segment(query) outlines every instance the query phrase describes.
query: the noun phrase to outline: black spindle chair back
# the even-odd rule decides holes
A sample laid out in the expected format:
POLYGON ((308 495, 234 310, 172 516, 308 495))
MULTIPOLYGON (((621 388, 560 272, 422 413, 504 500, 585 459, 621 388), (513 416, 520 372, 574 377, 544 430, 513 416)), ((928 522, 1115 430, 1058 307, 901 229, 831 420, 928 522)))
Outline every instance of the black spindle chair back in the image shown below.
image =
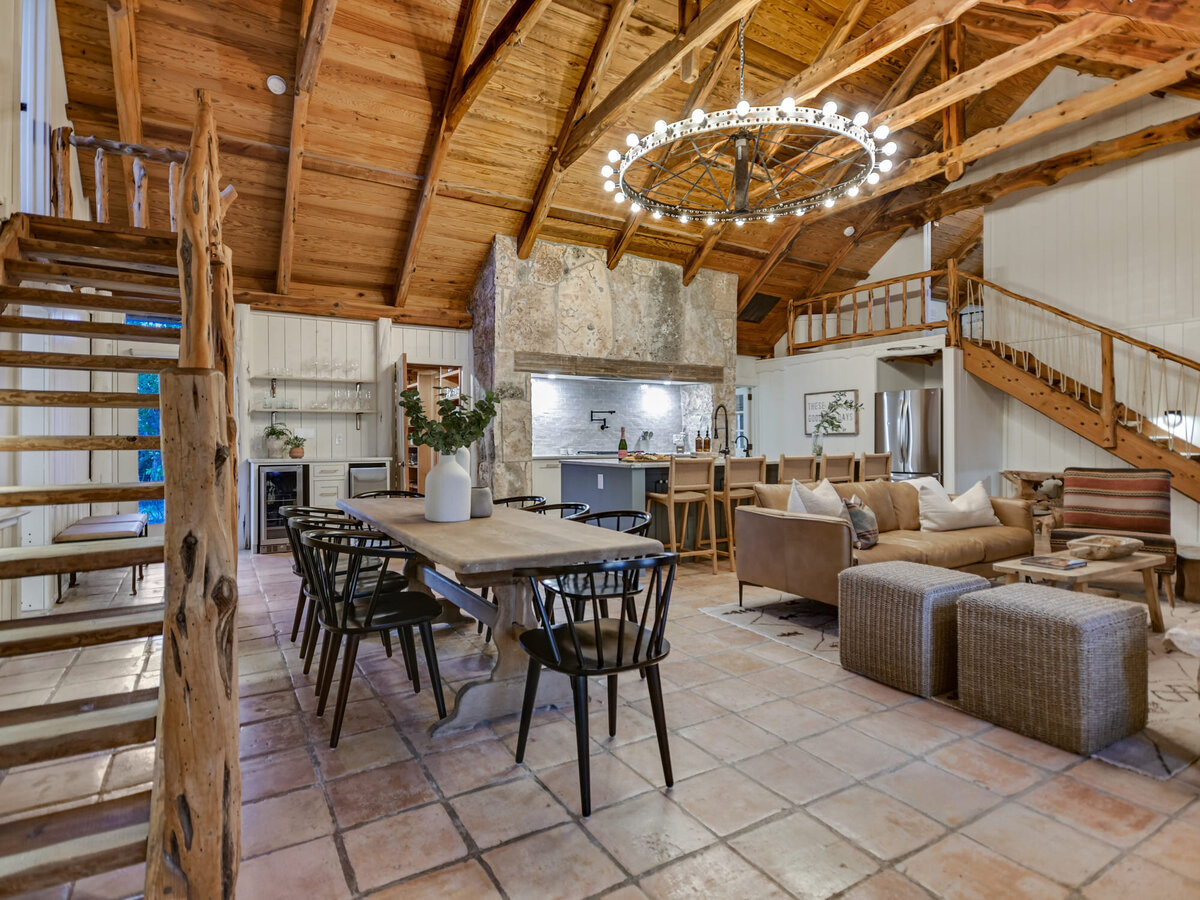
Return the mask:
POLYGON ((543 515, 565 519, 575 519, 590 512, 590 507, 587 503, 579 502, 561 502, 563 503, 550 504, 546 503, 525 507, 526 511, 533 512, 543 515))
POLYGON ((410 498, 419 499, 424 498, 424 494, 416 491, 402 490, 376 490, 355 494, 353 499, 403 498, 410 498))
POLYGON ((526 496, 514 496, 503 498, 493 500, 493 506, 499 506, 514 507, 525 509, 532 506, 542 505, 546 503, 546 498, 542 496, 532 495, 526 496))
POLYGON ((652 522, 652 514, 642 510, 608 510, 610 511, 591 512, 575 517, 575 521, 639 536, 646 536, 652 522))

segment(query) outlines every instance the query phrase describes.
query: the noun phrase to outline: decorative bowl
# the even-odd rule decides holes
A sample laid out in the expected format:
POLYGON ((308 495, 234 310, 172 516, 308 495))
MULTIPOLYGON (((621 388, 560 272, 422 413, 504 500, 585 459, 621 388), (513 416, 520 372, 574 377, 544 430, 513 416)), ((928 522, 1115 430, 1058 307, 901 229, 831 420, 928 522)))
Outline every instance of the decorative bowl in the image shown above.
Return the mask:
POLYGON ((1092 535, 1085 537, 1071 540, 1066 543, 1072 556, 1089 560, 1103 560, 1124 558, 1144 548, 1144 543, 1139 539, 1104 535, 1092 535))

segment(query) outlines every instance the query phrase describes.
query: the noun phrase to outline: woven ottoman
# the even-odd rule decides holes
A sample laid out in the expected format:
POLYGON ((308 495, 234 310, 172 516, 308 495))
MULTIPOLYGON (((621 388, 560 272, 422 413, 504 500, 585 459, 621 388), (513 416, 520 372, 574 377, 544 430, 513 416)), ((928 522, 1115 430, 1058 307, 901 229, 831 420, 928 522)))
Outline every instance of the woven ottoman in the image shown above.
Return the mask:
POLYGON ((1089 754, 1144 728, 1148 711, 1148 661, 1145 605, 1038 585, 1013 584, 964 596, 958 604, 958 654, 959 698, 965 712, 1073 753, 1089 754))
POLYGON ((954 689, 956 682, 956 602, 963 593, 989 588, 990 582, 979 576, 911 562, 883 562, 852 567, 839 573, 839 644, 842 667, 914 695, 931 697, 954 689))

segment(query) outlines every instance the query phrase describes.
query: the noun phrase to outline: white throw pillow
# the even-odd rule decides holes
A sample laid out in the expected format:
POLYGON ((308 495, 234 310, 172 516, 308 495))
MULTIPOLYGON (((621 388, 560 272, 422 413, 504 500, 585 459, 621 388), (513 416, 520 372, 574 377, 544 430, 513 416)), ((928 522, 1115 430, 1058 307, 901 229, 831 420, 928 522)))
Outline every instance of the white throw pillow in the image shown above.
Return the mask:
POLYGON ((949 496, 944 486, 935 477, 929 476, 924 476, 902 482, 915 488, 920 492, 924 489, 928 489, 939 495, 943 498, 949 501, 949 496))
POLYGON ((959 530, 967 528, 999 525, 1000 523, 993 510, 986 490, 981 480, 967 491, 951 501, 943 488, 941 492, 924 485, 919 492, 919 515, 922 530, 934 532, 959 530))
POLYGON ((816 488, 811 490, 794 479, 787 509, 788 513, 803 513, 841 518, 849 520, 849 515, 840 496, 830 482, 826 478, 816 488))

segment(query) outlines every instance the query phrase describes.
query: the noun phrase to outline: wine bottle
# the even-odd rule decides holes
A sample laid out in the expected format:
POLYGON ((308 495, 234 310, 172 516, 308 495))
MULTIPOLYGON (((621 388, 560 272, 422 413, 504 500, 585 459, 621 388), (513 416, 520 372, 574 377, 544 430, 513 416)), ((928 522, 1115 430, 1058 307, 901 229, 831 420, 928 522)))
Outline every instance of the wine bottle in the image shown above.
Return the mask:
POLYGON ((709 430, 706 430, 705 435, 703 442, 703 448, 704 452, 711 452, 711 438, 709 430))
POLYGON ((703 452, 703 440, 701 434, 698 429, 695 440, 695 452, 699 453, 703 452))
POLYGON ((625 427, 622 427, 618 447, 618 452, 617 454, 619 459, 624 459, 628 454, 628 446, 625 431, 625 427))

